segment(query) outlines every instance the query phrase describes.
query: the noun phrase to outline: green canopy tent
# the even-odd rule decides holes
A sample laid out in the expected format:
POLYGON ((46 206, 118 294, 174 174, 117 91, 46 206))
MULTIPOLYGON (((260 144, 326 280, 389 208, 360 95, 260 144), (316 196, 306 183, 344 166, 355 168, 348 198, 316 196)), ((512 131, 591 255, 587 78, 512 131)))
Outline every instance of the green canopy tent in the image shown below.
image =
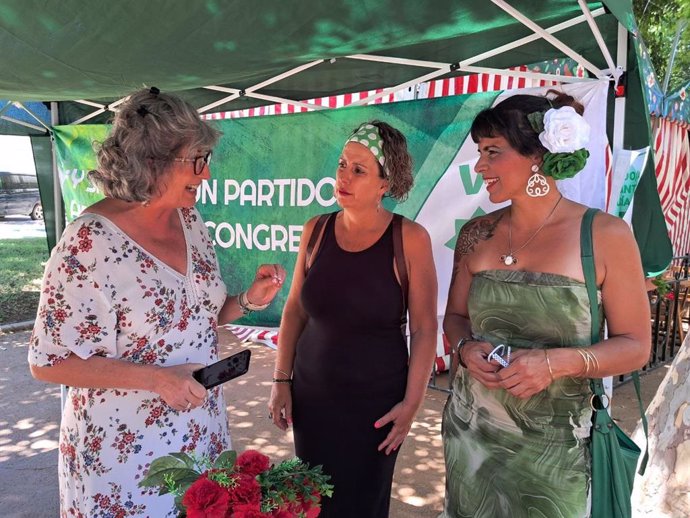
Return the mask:
MULTIPOLYGON (((303 99, 381 88, 381 95, 428 80, 480 72, 532 76, 571 81, 589 80, 507 70, 511 67, 567 56, 583 65, 591 79, 610 78, 612 85, 627 87, 625 95, 609 102, 612 147, 633 149, 649 145, 649 124, 633 45, 634 20, 630 1, 550 0, 542 3, 523 0, 479 2, 354 0, 347 2, 290 1, 278 3, 261 0, 250 2, 208 0, 199 2, 121 0, 117 2, 65 0, 50 2, 34 0, 4 0, 0 6, 0 46, 3 50, 3 72, 0 76, 0 98, 51 102, 53 124, 103 122, 127 92, 147 84, 179 93, 204 113, 281 102, 303 105, 303 99)), ((648 273, 663 270, 671 256, 653 174, 644 174, 636 194, 633 225, 648 273)))

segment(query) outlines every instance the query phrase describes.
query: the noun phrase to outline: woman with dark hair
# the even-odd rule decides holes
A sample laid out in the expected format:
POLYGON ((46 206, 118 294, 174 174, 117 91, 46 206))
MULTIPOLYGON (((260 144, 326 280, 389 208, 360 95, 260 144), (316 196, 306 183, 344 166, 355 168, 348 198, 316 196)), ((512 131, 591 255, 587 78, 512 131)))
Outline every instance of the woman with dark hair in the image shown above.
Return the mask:
POLYGON ((284 430, 294 422, 296 455, 314 465, 323 465, 324 472, 332 476, 334 497, 323 502, 321 516, 328 518, 381 518, 388 517, 392 478, 398 449, 407 435, 424 396, 434 358, 437 328, 436 315, 436 278, 429 237, 424 227, 381 208, 381 200, 386 193, 398 200, 404 199, 412 186, 412 163, 403 134, 385 123, 376 121, 360 126, 346 142, 338 163, 335 195, 341 211, 306 222, 291 288, 282 317, 269 410, 276 425, 284 430), (404 332, 408 307, 410 342, 409 355, 404 332))
POLYGON ((282 284, 286 273, 280 265, 261 265, 250 288, 236 296, 227 295, 207 229, 194 206, 201 181, 210 179, 209 160, 220 133, 201 119, 193 107, 180 99, 153 89, 135 92, 118 109, 111 132, 98 151, 98 169, 89 176, 106 196, 67 226, 46 267, 34 332, 30 341, 29 360, 34 378, 70 386, 61 421, 59 465, 61 517, 136 516, 160 517, 177 515, 172 495, 159 496, 157 490, 137 486, 153 459, 169 453, 182 451, 214 457, 231 445, 221 385, 208 391, 192 377, 193 371, 218 360, 217 326, 269 305, 282 284))
POLYGON ((443 417, 443 435, 446 464, 446 500, 443 518, 478 517, 588 517, 590 512, 590 461, 588 447, 592 417, 590 379, 631 372, 647 363, 651 344, 648 303, 638 248, 625 221, 597 211, 591 228, 597 287, 608 327, 608 338, 592 345, 590 305, 580 255, 581 224, 588 208, 561 196, 555 180, 571 177, 583 168, 588 157, 589 126, 581 115, 584 108, 567 94, 549 90, 547 96, 516 95, 477 115, 470 131, 481 155, 474 169, 482 176, 492 202, 511 205, 467 222, 458 237, 444 325, 446 336, 455 346, 455 360, 460 364, 443 417))

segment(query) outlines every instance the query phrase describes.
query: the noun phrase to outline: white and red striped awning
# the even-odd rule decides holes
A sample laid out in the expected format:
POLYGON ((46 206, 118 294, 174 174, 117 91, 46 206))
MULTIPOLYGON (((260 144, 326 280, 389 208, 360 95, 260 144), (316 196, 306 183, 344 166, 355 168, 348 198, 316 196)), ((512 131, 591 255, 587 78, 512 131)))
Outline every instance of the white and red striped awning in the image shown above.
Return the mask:
POLYGON ((688 124, 674 121, 664 118, 655 119, 654 143, 656 174, 661 205, 673 247, 674 255, 684 255, 690 253, 690 146, 688 128, 688 124))
MULTIPOLYGON (((482 92, 496 91, 555 85, 560 84, 555 81, 525 77, 518 77, 495 74, 474 74, 431 81, 421 84, 416 88, 410 88, 380 97, 367 104, 380 104, 415 99, 433 98, 482 92)), ((314 110, 303 106, 297 106, 292 104, 282 103, 261 106, 252 108, 215 113, 203 114, 202 118, 207 120, 230 119, 309 112, 314 110)), ((373 90, 305 100, 300 102, 325 108, 332 109, 345 107, 373 95, 382 93, 383 89, 373 90)), ((530 72, 529 67, 522 66, 511 69, 520 72, 530 72)))

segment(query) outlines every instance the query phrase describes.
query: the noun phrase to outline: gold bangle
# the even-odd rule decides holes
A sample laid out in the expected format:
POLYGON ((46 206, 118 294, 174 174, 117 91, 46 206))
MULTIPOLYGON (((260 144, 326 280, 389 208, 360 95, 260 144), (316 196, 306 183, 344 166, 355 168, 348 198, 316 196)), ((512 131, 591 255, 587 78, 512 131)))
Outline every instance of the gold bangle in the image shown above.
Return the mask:
POLYGON ((546 349, 543 349, 547 365, 551 380, 551 382, 554 382, 555 380, 549 358, 548 353, 546 349))
POLYGON ((582 369, 577 375, 577 377, 588 377, 588 375, 590 368, 590 360, 589 358, 581 348, 577 348, 576 350, 581 357, 582 357, 584 364, 582 369))
POLYGON ((595 376, 600 370, 599 364, 598 360, 596 356, 590 349, 586 349, 585 351, 584 349, 585 354, 590 358, 592 369, 589 373, 589 377, 595 377, 595 376))

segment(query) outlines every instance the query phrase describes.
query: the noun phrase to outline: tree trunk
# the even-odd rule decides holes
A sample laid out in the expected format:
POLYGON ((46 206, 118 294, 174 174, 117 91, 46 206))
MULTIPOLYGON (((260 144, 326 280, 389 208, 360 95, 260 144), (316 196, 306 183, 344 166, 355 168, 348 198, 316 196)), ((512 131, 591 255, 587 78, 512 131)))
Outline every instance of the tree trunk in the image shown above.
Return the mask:
MULTIPOLYGON (((671 518, 690 517, 690 334, 685 339, 670 368, 648 408, 646 414, 649 421, 649 460, 645 475, 636 477, 632 500, 633 516, 638 517, 671 518)), ((639 423, 632 437, 636 443, 644 445, 644 433, 639 423)))

